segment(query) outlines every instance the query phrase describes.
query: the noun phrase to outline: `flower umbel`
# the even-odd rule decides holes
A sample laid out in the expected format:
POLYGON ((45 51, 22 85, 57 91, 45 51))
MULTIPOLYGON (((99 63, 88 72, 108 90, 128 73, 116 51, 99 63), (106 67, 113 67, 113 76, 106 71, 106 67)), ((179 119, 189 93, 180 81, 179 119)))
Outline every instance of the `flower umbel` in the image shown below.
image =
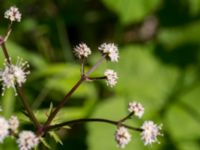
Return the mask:
POLYGON ((131 136, 126 128, 121 126, 121 127, 118 128, 115 134, 115 139, 118 144, 118 145, 120 148, 124 148, 130 141, 131 140, 131 136))
POLYGON ((104 73, 104 74, 106 77, 106 81, 108 86, 112 87, 116 85, 117 81, 118 78, 117 73, 110 69, 107 69, 104 73))
POLYGON ((15 116, 11 116, 11 117, 8 121, 10 130, 14 133, 18 133, 17 132, 19 125, 19 121, 17 117, 15 116))
POLYGON ((79 58, 80 59, 86 58, 91 54, 91 50, 90 49, 85 43, 80 43, 82 44, 77 45, 74 49, 75 56, 79 58))
POLYGON ((0 143, 2 143, 5 137, 6 138, 9 134, 9 125, 5 118, 1 117, 0 118, 0 143))
POLYGON ((133 114, 139 118, 141 118, 143 116, 144 112, 144 108, 141 103, 137 102, 129 102, 128 109, 130 113, 133 112, 135 113, 133 114))
POLYGON ((144 142, 145 145, 147 145, 151 144, 155 142, 158 142, 157 136, 162 135, 160 132, 161 128, 161 125, 159 126, 153 123, 155 122, 152 121, 145 121, 142 126, 141 129, 143 129, 142 133, 141 134, 142 137, 141 137, 144 142))
POLYGON ((99 49, 103 56, 104 55, 105 55, 107 60, 110 60, 112 62, 118 62, 119 56, 119 54, 117 46, 113 43, 110 43, 106 44, 108 43, 104 43, 100 45, 98 49, 99 49))
POLYGON ((19 149, 22 150, 29 150, 37 146, 39 142, 39 138, 37 137, 36 136, 32 131, 22 131, 19 135, 19 137, 17 141, 19 149))
POLYGON ((15 89, 15 84, 18 84, 18 86, 22 86, 23 83, 25 83, 27 75, 31 72, 25 70, 29 67, 29 65, 27 61, 23 61, 23 59, 19 58, 18 57, 16 65, 12 64, 8 64, 7 62, 4 64, 5 68, 4 70, 0 71, 0 81, 4 82, 3 83, 3 88, 2 86, 3 91, 2 95, 4 95, 5 89, 8 88, 13 88, 15 91, 15 95, 17 95, 16 88, 15 89))
POLYGON ((5 18, 10 20, 11 22, 15 21, 20 22, 21 20, 21 14, 18 9, 17 7, 13 6, 11 6, 4 14, 4 16, 5 18))

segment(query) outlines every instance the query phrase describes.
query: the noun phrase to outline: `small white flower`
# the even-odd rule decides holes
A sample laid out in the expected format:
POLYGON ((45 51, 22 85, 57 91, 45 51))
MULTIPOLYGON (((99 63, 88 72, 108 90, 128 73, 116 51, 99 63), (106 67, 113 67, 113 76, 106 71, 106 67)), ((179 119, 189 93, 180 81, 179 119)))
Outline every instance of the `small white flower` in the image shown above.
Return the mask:
POLYGON ((116 85, 117 81, 118 78, 117 73, 110 69, 107 69, 104 73, 104 74, 106 77, 106 81, 108 86, 112 87, 116 85))
POLYGON ((29 67, 29 65, 27 61, 23 61, 23 59, 19 58, 18 57, 16 65, 12 64, 5 63, 5 65, 4 63, 5 69, 0 71, 0 81, 2 81, 3 85, 2 90, 3 88, 3 92, 2 95, 4 95, 5 89, 8 88, 13 88, 15 90, 15 94, 17 95, 16 88, 15 89, 15 84, 18 84, 18 86, 22 86, 23 83, 25 83, 27 75, 31 72, 25 70, 29 67))
POLYGON ((11 22, 16 21, 20 22, 21 20, 21 13, 19 11, 17 7, 13 6, 11 6, 4 14, 4 16, 5 18, 10 20, 11 22))
POLYGON ((36 136, 32 131, 23 131, 19 134, 19 138, 17 140, 18 146, 20 150, 29 150, 35 147, 39 144, 39 138, 37 137, 36 136))
POLYGON ((142 133, 141 134, 142 137, 141 138, 144 142, 145 145, 147 145, 151 144, 155 142, 158 142, 157 136, 162 135, 160 132, 161 128, 161 125, 157 126, 159 125, 154 124, 154 122, 152 121, 145 121, 142 126, 141 129, 143 129, 142 133))
POLYGON ((10 116, 12 117, 8 120, 9 126, 12 132, 17 133, 17 130, 19 126, 19 121, 17 117, 15 116, 10 116))
POLYGON ((119 56, 119 54, 117 46, 113 43, 110 43, 106 44, 108 43, 104 43, 100 45, 99 48, 98 48, 103 55, 106 55, 106 59, 111 61, 112 62, 118 62, 119 56))
POLYGON ((130 102, 128 106, 128 110, 130 113, 134 112, 134 115, 138 117, 139 118, 141 118, 143 116, 144 112, 144 108, 141 103, 137 102, 130 102))
POLYGON ((78 59, 86 58, 91 54, 91 50, 90 49, 85 43, 82 43, 78 45, 74 48, 74 52, 76 56, 76 57, 80 58, 78 59))
POLYGON ((124 148, 130 141, 131 140, 131 136, 128 131, 125 127, 119 127, 116 132, 115 135, 115 139, 117 143, 120 148, 124 148))
POLYGON ((0 118, 0 143, 2 143, 5 137, 6 138, 9 134, 9 125, 5 118, 1 117, 0 118))

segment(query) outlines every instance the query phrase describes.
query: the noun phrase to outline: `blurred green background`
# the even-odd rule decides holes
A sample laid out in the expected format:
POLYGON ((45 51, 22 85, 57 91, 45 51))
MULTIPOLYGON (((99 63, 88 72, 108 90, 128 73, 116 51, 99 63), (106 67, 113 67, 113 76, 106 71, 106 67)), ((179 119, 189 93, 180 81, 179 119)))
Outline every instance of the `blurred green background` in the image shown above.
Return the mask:
MULTIPOLYGON (((40 121, 44 122, 47 118, 46 114, 51 102, 56 105, 64 96, 79 78, 80 74, 80 68, 79 63, 73 55, 73 47, 80 42, 85 42, 91 47, 93 54, 89 59, 87 65, 92 66, 100 56, 96 48, 103 42, 114 42, 118 44, 120 53, 120 60, 117 64, 105 63, 92 75, 102 75, 105 68, 111 68, 116 70, 120 77, 117 86, 112 89, 106 86, 105 82, 101 81, 92 83, 84 83, 71 98, 70 102, 59 114, 54 123, 77 118, 89 117, 110 118, 108 119, 118 120, 127 114, 127 105, 129 101, 136 100, 141 102, 145 107, 145 114, 142 120, 132 119, 128 123, 134 126, 141 126, 144 120, 153 120, 157 123, 163 123, 163 129, 164 137, 159 138, 161 143, 145 147, 140 139, 140 134, 136 132, 132 132, 132 140, 124 150, 170 150, 200 150, 200 78, 200 0, 56 0, 0 0, 0 35, 4 35, 7 29, 8 21, 3 18, 5 10, 11 6, 16 5, 22 13, 22 22, 14 24, 12 33, 7 44, 10 53, 13 57, 20 56, 29 61, 31 65, 31 74, 29 76, 24 88, 30 100, 31 105, 40 121)), ((84 125, 76 125, 70 130, 60 130, 57 132, 63 141, 63 145, 58 144, 51 137, 47 135, 47 141, 52 147, 52 149, 61 150, 67 149, 72 150, 118 150, 114 139, 114 134, 116 127, 111 125, 95 123, 84 125)), ((2 115, 8 118, 13 114, 17 115, 20 119, 21 125, 21 129, 32 129, 32 125, 22 113, 23 109, 17 97, 15 97, 12 90, 8 90, 5 96, 0 98, 0 103, 3 109, 2 115)), ((8 138, 4 143, 0 145, 0 149, 12 150, 16 149, 16 144, 13 139, 8 138)), ((3 67, 3 56, 0 52, 0 66, 3 67)), ((43 145, 39 149, 46 149, 43 145)))

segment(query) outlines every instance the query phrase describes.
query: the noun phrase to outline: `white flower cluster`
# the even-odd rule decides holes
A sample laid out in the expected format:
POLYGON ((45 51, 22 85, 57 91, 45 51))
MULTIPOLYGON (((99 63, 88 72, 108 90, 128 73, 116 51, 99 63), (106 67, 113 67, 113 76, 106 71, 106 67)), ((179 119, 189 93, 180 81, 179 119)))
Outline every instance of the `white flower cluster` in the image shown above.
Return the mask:
MULTIPOLYGON (((18 133, 19 121, 17 117, 15 116, 11 116, 11 118, 7 121, 4 117, 0 117, 0 143, 3 143, 4 139, 10 135, 14 135, 16 138, 16 136, 18 133)), ((31 131, 22 131, 18 136, 17 143, 20 150, 30 150, 35 147, 39 144, 39 138, 31 131)))
POLYGON ((78 57, 80 59, 87 58, 90 54, 91 56, 91 51, 89 47, 84 43, 82 43, 78 45, 74 48, 74 52, 77 58, 78 57))
MULTIPOLYGON (((158 142, 158 141, 157 137, 163 134, 160 133, 161 128, 161 124, 160 126, 156 125, 153 121, 145 121, 141 127, 140 129, 141 131, 141 138, 144 142, 144 145, 149 145, 153 143, 158 142)), ((127 145, 130 142, 131 136, 128 131, 128 129, 122 126, 118 128, 115 135, 115 139, 117 143, 120 148, 124 148, 126 144, 127 145)), ((143 116, 144 112, 144 108, 141 103, 137 102, 130 102, 128 106, 128 111, 131 113, 135 113, 133 114, 139 118, 141 118, 143 116)))
POLYGON ((108 43, 104 43, 100 45, 98 49, 99 49, 103 56, 104 55, 105 55, 107 60, 110 60, 112 62, 118 62, 119 56, 119 54, 117 46, 113 43, 110 43, 106 44, 108 43))
POLYGON ((155 142, 158 142, 157 136, 162 135, 160 132, 161 128, 161 125, 157 126, 159 125, 157 125, 152 121, 145 121, 142 126, 141 128, 143 129, 142 134, 141 132, 142 140, 143 140, 145 145, 147 145, 151 144, 155 142))
POLYGON ((141 118, 143 116, 144 112, 144 108, 141 103, 137 102, 130 102, 128 106, 128 110, 131 114, 132 111, 136 117, 137 116, 139 118, 141 118))
POLYGON ((128 131, 125 127, 122 126, 118 128, 115 134, 115 139, 118 144, 118 145, 120 148, 124 148, 130 141, 131 140, 131 136, 128 131))
POLYGON ((20 22, 21 20, 21 14, 18 9, 17 7, 13 6, 11 6, 4 14, 4 16, 5 18, 10 20, 11 22, 15 21, 20 22))
POLYGON ((113 87, 116 85, 117 81, 118 78, 117 73, 110 69, 107 69, 104 73, 104 74, 106 77, 106 81, 108 86, 113 87))
POLYGON ((10 130, 14 133, 17 133, 19 125, 19 121, 17 117, 15 116, 11 116, 11 117, 8 121, 9 126, 10 130))
MULTIPOLYGON (((101 52, 103 56, 104 55, 106 59, 111 61, 112 62, 118 62, 119 56, 118 47, 113 43, 104 43, 102 44, 98 47, 98 48, 100 52, 101 52)), ((78 45, 74 48, 74 52, 75 54, 79 59, 86 58, 91 54, 91 50, 90 49, 85 43, 82 43, 78 45)))
POLYGON ((19 149, 22 150, 29 150, 35 147, 39 144, 39 138, 37 137, 36 136, 32 131, 22 131, 19 135, 19 137, 17 141, 19 149))
POLYGON ((17 129, 19 125, 19 122, 16 116, 12 116, 8 121, 3 117, 0 117, 0 143, 2 143, 5 138, 10 135, 10 131, 13 133, 17 133, 17 129))
MULTIPOLYGON (((113 62, 117 62, 119 57, 119 55, 117 45, 116 47, 114 43, 102 43, 98 48, 102 54, 104 58, 113 62)), ((79 58, 79 59, 83 59, 88 57, 91 53, 91 51, 89 47, 84 43, 80 43, 82 44, 77 45, 74 49, 75 56, 79 58)), ((110 69, 106 69, 108 70, 105 70, 104 75, 106 79, 106 82, 108 86, 113 87, 115 86, 117 82, 118 76, 116 72, 110 69)))
POLYGON ((15 89, 15 84, 18 84, 18 86, 22 86, 23 83, 25 83, 27 75, 31 72, 25 70, 29 67, 29 65, 27 61, 24 61, 20 58, 18 58, 16 65, 12 64, 5 63, 4 65, 5 67, 4 69, 0 71, 0 82, 1 80, 3 85, 2 90, 3 90, 2 95, 4 95, 5 89, 9 88, 13 88, 15 91, 15 95, 17 95, 16 88, 15 89))
POLYGON ((9 135, 9 125, 6 119, 2 117, 0 117, 0 143, 2 143, 5 138, 9 135))

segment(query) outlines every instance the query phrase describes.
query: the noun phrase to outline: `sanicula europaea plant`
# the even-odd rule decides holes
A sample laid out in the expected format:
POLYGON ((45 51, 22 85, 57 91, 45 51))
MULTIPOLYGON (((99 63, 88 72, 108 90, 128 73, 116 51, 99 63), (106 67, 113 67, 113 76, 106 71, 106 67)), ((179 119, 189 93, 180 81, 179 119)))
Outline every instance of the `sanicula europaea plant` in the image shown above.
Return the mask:
POLYGON ((119 148, 124 148, 131 140, 131 135, 128 130, 132 130, 136 132, 140 132, 144 145, 149 145, 158 141, 157 137, 163 134, 159 131, 161 130, 161 125, 157 125, 152 121, 146 121, 139 127, 134 127, 125 123, 125 121, 129 119, 133 116, 140 118, 144 115, 144 109, 143 105, 139 102, 135 101, 131 102, 127 105, 127 109, 128 115, 116 121, 107 119, 99 118, 83 118, 71 120, 64 122, 53 124, 53 120, 54 120, 58 113, 66 104, 70 99, 71 96, 77 89, 81 84, 87 81, 105 80, 108 87, 114 87, 117 83, 118 78, 117 72, 111 69, 106 69, 103 76, 93 77, 89 76, 105 61, 109 61, 114 63, 119 61, 119 54, 118 47, 113 43, 104 43, 99 46, 98 49, 101 54, 100 59, 87 71, 85 71, 85 63, 87 59, 92 53, 91 49, 84 43, 80 43, 79 45, 75 46, 74 51, 75 56, 80 60, 81 64, 81 74, 80 78, 76 83, 55 108, 54 107, 43 124, 39 122, 30 106, 29 102, 25 93, 24 94, 23 85, 27 81, 27 77, 30 73, 29 68, 29 63, 21 58, 17 58, 17 62, 13 63, 12 59, 9 54, 9 51, 6 46, 6 41, 7 41, 12 30, 12 26, 14 22, 20 22, 22 16, 20 12, 16 6, 11 6, 6 12, 5 10, 4 18, 8 19, 10 22, 8 26, 8 30, 5 35, 0 37, 0 46, 1 46, 5 61, 4 64, 4 68, 0 69, 0 81, 2 85, 2 96, 4 96, 5 90, 12 87, 15 92, 15 96, 18 96, 21 102, 28 117, 35 127, 35 131, 29 131, 18 128, 20 123, 17 117, 13 115, 7 120, 2 116, 0 116, 0 143, 3 143, 6 137, 11 136, 15 138, 19 149, 22 150, 29 150, 35 147, 37 147, 41 140, 45 134, 51 131, 65 126, 69 126, 78 123, 97 122, 111 124, 116 126, 116 130, 114 134, 114 138, 119 148))

